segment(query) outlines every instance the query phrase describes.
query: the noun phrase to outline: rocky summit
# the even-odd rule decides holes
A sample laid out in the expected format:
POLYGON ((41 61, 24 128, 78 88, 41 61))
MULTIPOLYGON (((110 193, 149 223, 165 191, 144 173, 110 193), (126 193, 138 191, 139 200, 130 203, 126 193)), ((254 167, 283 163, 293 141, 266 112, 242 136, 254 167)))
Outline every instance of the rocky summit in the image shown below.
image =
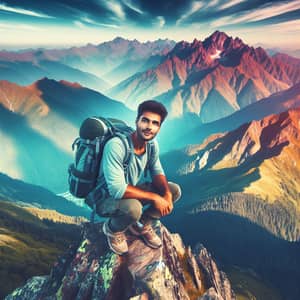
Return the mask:
POLYGON ((179 235, 171 233, 158 221, 155 227, 163 242, 163 246, 158 249, 152 249, 146 246, 141 239, 128 234, 129 252, 121 257, 113 253, 108 247, 105 236, 102 231, 102 224, 83 223, 82 228, 80 243, 70 246, 69 250, 57 260, 51 271, 50 275, 34 277, 28 280, 24 286, 17 289, 5 298, 6 300, 19 299, 25 300, 48 299, 71 299, 103 299, 108 300, 114 299, 118 300, 125 299, 137 300, 156 299, 180 300, 197 299, 210 299, 223 300, 236 299, 226 274, 221 272, 206 248, 199 244, 193 249, 184 245, 179 235))

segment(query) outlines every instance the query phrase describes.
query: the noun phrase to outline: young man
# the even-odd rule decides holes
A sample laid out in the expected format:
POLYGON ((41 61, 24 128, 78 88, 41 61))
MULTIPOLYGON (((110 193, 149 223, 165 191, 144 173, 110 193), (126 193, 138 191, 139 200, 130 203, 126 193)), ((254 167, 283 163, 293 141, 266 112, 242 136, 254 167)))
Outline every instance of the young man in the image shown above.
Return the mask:
POLYGON ((103 231, 107 238, 110 248, 116 253, 122 255, 128 251, 128 247, 125 232, 127 229, 133 234, 141 237, 147 245, 153 248, 157 248, 161 246, 161 240, 153 229, 151 224, 153 219, 157 219, 170 213, 173 208, 173 203, 179 199, 181 194, 180 187, 176 184, 168 182, 166 178, 159 159, 159 153, 157 141, 153 140, 158 133, 163 122, 167 115, 167 109, 160 103, 153 100, 149 100, 139 104, 136 122, 136 130, 133 132, 128 140, 128 148, 126 152, 124 144, 119 137, 115 137, 109 140, 105 145, 100 168, 98 184, 91 196, 95 199, 97 215, 109 217, 108 221, 103 224, 103 231), (153 182, 149 183, 139 184, 144 175, 145 167, 149 170, 153 182), (127 168, 127 175, 124 171, 124 161, 127 151, 132 151, 132 157, 127 168), (147 208, 143 210, 145 204, 147 208))

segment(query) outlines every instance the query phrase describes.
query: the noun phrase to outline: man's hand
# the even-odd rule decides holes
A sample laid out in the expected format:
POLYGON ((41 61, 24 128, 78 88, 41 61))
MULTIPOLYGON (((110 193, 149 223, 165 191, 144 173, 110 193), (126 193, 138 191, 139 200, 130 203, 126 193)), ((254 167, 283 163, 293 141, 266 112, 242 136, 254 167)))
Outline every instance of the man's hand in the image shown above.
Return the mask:
POLYGON ((172 197, 172 193, 170 192, 166 192, 163 197, 167 202, 173 203, 172 197))
POLYGON ((157 194, 155 198, 153 200, 153 206, 154 206, 156 210, 158 210, 162 217, 163 216, 170 214, 173 208, 173 204, 172 200, 170 201, 169 201, 157 194))

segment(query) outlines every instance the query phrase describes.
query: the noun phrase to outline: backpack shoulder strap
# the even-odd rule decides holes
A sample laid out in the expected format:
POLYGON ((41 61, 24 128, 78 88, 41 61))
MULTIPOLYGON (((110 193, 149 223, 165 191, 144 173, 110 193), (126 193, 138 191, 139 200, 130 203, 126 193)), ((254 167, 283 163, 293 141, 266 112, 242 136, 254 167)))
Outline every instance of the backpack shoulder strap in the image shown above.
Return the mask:
POLYGON ((125 149, 125 156, 123 161, 123 165, 126 182, 128 182, 128 167, 131 161, 133 154, 133 146, 130 137, 130 135, 128 135, 120 133, 116 133, 115 136, 118 137, 119 137, 123 144, 125 149))
POLYGON ((146 166, 144 172, 144 177, 147 177, 148 172, 151 159, 155 152, 155 145, 154 141, 150 140, 152 141, 150 141, 146 144, 147 150, 147 161, 146 166))

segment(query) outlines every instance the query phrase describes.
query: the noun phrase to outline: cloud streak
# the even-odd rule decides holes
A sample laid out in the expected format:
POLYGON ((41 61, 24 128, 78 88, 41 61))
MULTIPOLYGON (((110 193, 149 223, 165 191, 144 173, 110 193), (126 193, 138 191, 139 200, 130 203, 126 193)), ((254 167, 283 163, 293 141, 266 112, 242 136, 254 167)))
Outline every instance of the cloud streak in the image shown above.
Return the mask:
POLYGON ((128 0, 123 0, 124 5, 125 5, 135 12, 140 14, 143 15, 144 13, 140 8, 135 5, 137 4, 133 4, 132 1, 128 0))
POLYGON ((117 2, 113 1, 106 1, 105 4, 108 10, 109 10, 119 18, 120 20, 125 21, 126 17, 125 13, 121 4, 117 2))
POLYGON ((235 24, 243 25, 247 23, 251 23, 268 19, 287 13, 300 9, 300 1, 296 1, 298 2, 280 4, 276 5, 268 6, 262 8, 258 10, 252 10, 248 12, 244 13, 240 15, 226 16, 215 21, 211 22, 211 26, 214 28, 231 25, 237 25, 235 24))
POLYGON ((4 4, 0 4, 0 10, 8 12, 30 16, 42 18, 53 18, 51 16, 39 13, 29 10, 21 8, 15 8, 7 6, 4 4))
POLYGON ((189 10, 184 14, 176 21, 176 25, 180 25, 183 21, 187 19, 196 12, 200 10, 204 5, 202 2, 203 1, 195 1, 191 3, 191 6, 189 10))
MULTIPOLYGON (((81 18, 81 21, 75 21, 74 22, 76 25, 76 22, 80 23, 79 26, 79 27, 84 24, 81 23, 85 23, 87 25, 101 26, 109 28, 120 28, 120 26, 115 24, 104 23, 98 22, 86 16, 81 18)), ((86 25, 85 27, 87 27, 86 25)))
POLYGON ((227 1, 223 3, 223 4, 218 7, 218 10, 221 10, 229 8, 236 5, 240 4, 246 0, 230 0, 232 1, 227 1))
POLYGON ((164 17, 160 16, 158 16, 157 19, 159 27, 162 28, 165 24, 166 23, 164 17))
POLYGON ((286 3, 262 8, 259 10, 252 11, 252 12, 238 19, 238 21, 243 22, 245 21, 250 22, 257 21, 269 18, 283 14, 289 12, 299 9, 300 9, 300 1, 298 1, 294 3, 286 3))

